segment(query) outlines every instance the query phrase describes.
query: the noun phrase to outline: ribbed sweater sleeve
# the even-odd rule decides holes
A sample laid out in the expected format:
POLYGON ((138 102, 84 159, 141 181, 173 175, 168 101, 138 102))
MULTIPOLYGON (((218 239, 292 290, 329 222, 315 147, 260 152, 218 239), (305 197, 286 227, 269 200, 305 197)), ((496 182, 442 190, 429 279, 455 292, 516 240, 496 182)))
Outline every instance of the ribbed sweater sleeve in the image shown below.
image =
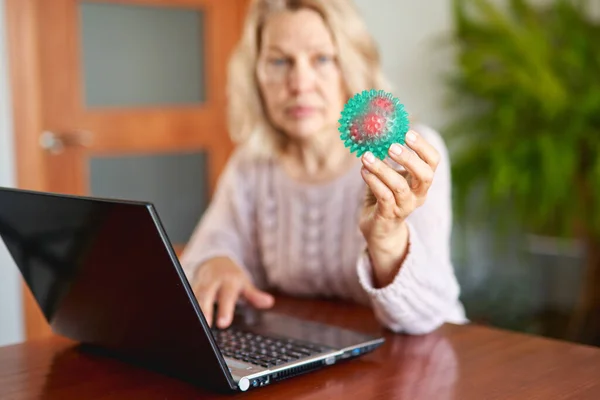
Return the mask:
POLYGON ((373 282, 373 268, 367 251, 360 253, 357 264, 357 271, 360 283, 369 296, 376 315, 382 324, 394 331, 412 334, 421 334, 431 332, 445 322, 466 323, 462 306, 459 302, 459 288, 451 262, 450 244, 452 223, 450 166, 449 157, 444 143, 435 131, 425 130, 420 132, 441 153, 441 159, 425 203, 408 217, 409 243, 407 254, 394 280, 387 287, 375 288, 373 282))

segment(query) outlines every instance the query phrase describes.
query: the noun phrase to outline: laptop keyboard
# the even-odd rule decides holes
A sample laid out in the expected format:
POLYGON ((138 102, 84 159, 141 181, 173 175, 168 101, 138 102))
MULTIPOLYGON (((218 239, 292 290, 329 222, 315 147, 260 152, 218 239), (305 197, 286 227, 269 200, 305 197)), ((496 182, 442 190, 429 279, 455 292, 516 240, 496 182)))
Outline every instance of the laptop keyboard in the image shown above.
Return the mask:
POLYGON ((303 358, 318 354, 328 350, 330 348, 302 342, 287 338, 275 338, 233 328, 229 328, 224 330, 216 329, 212 330, 215 338, 220 349, 224 356, 257 365, 267 368, 283 364, 303 358))

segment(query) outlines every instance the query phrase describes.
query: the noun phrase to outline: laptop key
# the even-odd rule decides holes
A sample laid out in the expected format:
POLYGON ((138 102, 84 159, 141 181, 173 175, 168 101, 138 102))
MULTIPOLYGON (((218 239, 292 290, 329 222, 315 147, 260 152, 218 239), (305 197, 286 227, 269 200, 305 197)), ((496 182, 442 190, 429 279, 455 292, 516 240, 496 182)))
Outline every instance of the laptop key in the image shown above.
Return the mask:
POLYGON ((273 338, 233 328, 222 330, 215 328, 212 331, 219 347, 225 356, 264 367, 266 368, 282 364, 319 353, 327 349, 316 345, 300 342, 290 338, 273 338))

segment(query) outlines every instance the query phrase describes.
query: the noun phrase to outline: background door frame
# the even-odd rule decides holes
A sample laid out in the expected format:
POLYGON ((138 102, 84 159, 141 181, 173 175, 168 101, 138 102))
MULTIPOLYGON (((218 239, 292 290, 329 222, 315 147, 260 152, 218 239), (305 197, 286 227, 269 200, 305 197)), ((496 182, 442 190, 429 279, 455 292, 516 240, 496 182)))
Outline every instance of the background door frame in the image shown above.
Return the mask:
MULTIPOLYGON (((32 190, 47 190, 44 174, 44 151, 39 144, 39 137, 43 129, 42 91, 38 22, 40 17, 38 5, 41 0, 5 0, 5 10, 9 73, 13 121, 16 187, 32 190)), ((49 335, 51 331, 28 287, 23 282, 23 308, 26 340, 49 335)), ((246 11, 251 0, 237 0, 239 6, 231 12, 238 28, 237 35, 241 34, 246 11)))

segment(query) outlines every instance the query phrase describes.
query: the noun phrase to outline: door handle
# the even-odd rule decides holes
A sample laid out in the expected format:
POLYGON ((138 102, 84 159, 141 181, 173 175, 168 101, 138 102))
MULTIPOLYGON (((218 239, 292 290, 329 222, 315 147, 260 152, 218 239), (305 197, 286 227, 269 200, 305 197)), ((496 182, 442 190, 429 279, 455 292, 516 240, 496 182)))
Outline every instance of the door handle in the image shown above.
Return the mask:
POLYGON ((93 136, 91 132, 87 131, 78 131, 71 133, 56 133, 52 131, 45 131, 40 135, 39 142, 40 146, 46 151, 52 154, 60 154, 67 147, 91 147, 93 136))

